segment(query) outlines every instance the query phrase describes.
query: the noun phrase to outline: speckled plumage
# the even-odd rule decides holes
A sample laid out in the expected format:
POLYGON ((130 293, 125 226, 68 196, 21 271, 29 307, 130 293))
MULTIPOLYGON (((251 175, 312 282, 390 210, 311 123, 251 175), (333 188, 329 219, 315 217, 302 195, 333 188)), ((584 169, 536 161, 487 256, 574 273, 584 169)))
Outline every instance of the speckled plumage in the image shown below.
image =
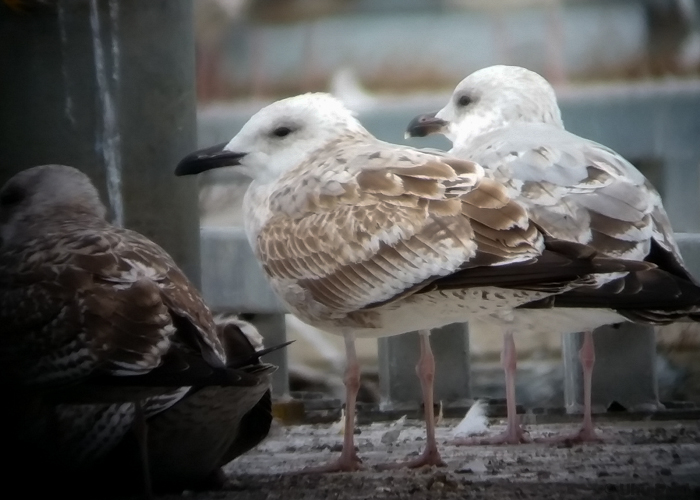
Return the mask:
MULTIPOLYGON (((233 348, 225 346, 227 335, 246 336, 228 322, 217 324, 199 294, 165 251, 139 233, 109 225, 96 190, 85 175, 70 167, 50 165, 24 170, 8 181, 0 192, 0 377, 10 405, 3 417, 16 434, 13 438, 26 463, 41 463, 67 471, 93 469, 106 462, 129 434, 135 419, 135 404, 142 406, 145 420, 154 420, 153 469, 169 474, 169 465, 159 456, 159 442, 176 443, 183 456, 219 440, 220 447, 206 464, 197 463, 197 472, 181 480, 183 484, 214 472, 232 444, 231 429, 262 399, 269 388, 269 372, 275 368, 252 360, 242 366, 232 366, 237 357, 254 352, 248 341, 237 341, 233 348), (191 436, 202 427, 212 436, 207 445, 191 436), (188 420, 180 422, 176 413, 190 406, 188 420), (171 426, 159 423, 172 408, 171 426), (240 414, 227 425, 230 414, 240 414)), ((119 460, 111 465, 118 475, 119 460)))
MULTIPOLYGON (((248 237, 274 289, 298 317, 325 330, 339 332, 350 329, 358 336, 391 335, 510 310, 522 304, 587 283, 585 276, 597 273, 594 262, 566 276, 564 262, 582 264, 571 248, 562 249, 548 243, 521 204, 512 199, 505 184, 488 178, 480 164, 435 153, 392 145, 375 139, 348 114, 326 143, 319 143, 301 161, 278 173, 277 179, 254 180, 244 199, 248 237), (517 275, 516 269, 527 270, 527 281, 512 288, 502 276, 500 294, 474 292, 468 299, 457 283, 461 280, 467 290, 490 289, 499 275, 517 275), (445 313, 432 314, 436 307, 445 313)), ((228 147, 235 148, 239 137, 247 137, 245 127, 228 147)))
MULTIPOLYGON (((233 316, 215 317, 219 337, 225 349, 228 363, 241 377, 235 385, 226 387, 218 386, 197 387, 189 388, 186 394, 165 411, 160 411, 148 419, 148 449, 154 488, 158 491, 179 491, 183 489, 213 488, 221 485, 223 478, 221 467, 256 445, 267 435, 272 421, 270 385, 270 375, 277 369, 273 365, 262 363, 254 356, 262 347, 260 335, 252 325, 233 316)), ((113 456, 107 458, 113 463, 120 463, 125 477, 139 477, 126 458, 133 449, 125 446, 116 450, 113 456)))
POLYGON ((83 174, 58 166, 44 166, 22 172, 9 181, 2 190, 2 251, 0 257, 0 355, 5 362, 3 369, 11 381, 29 386, 40 384, 67 384, 95 374, 131 376, 145 373, 159 366, 173 343, 199 349, 203 357, 215 366, 226 364, 223 349, 216 335, 212 315, 197 293, 166 252, 146 238, 130 230, 112 226, 104 219, 97 199, 91 199, 94 207, 73 198, 72 191, 92 188, 77 184, 66 187, 66 203, 55 192, 43 203, 41 197, 44 190, 61 190, 61 177, 67 172, 69 177, 83 174), (177 321, 183 321, 192 331, 188 339, 178 330, 177 321), (25 198, 12 202, 23 191, 25 198))
POLYGON ((181 161, 175 172, 180 175, 231 165, 254 179, 243 198, 247 237, 272 286, 293 313, 307 323, 344 336, 348 363, 345 381, 347 389, 347 416, 343 449, 339 460, 320 471, 356 470, 360 467, 353 443, 354 402, 359 384, 359 372, 354 345, 355 336, 386 336, 421 330, 421 357, 417 367, 423 391, 426 414, 427 441, 424 453, 408 466, 442 465, 435 441, 432 408, 433 359, 427 337, 430 328, 482 318, 509 324, 516 308, 577 288, 597 286, 599 276, 647 266, 630 266, 616 259, 600 259, 588 247, 547 237, 533 221, 524 205, 511 196, 505 183, 492 178, 474 161, 382 142, 370 135, 340 102, 325 94, 305 94, 273 103, 255 114, 228 144, 193 153, 181 161))
POLYGON ((575 287, 542 300, 522 305, 512 312, 509 324, 496 323, 504 332, 503 364, 506 374, 508 421, 506 433, 487 442, 522 442, 527 440, 518 424, 515 408, 515 347, 512 335, 514 329, 531 334, 546 332, 569 333, 582 331, 586 334, 579 354, 584 374, 584 418, 581 430, 569 438, 575 441, 598 440, 592 424, 591 409, 592 370, 595 360, 592 329, 629 320, 655 324, 667 323, 683 317, 697 319, 700 308, 700 288, 684 265, 659 195, 650 183, 630 163, 610 149, 567 132, 564 127, 554 91, 543 77, 524 68, 498 65, 476 71, 459 83, 445 107, 436 113, 417 116, 409 125, 407 135, 422 136, 432 133, 443 133, 454 143, 449 154, 481 163, 487 177, 501 183, 512 198, 522 205, 545 238, 585 245, 602 256, 649 264, 649 268, 623 273, 598 274, 592 286, 575 287))
MULTIPOLYGON (((603 256, 651 262, 658 268, 602 281, 600 287, 576 290, 552 299, 552 304, 561 307, 597 307, 618 310, 617 319, 664 323, 698 311, 699 291, 684 264, 674 238, 672 228, 658 192, 638 170, 620 155, 604 146, 577 136, 565 130, 553 88, 542 77, 523 68, 508 66, 493 66, 475 72, 459 83, 446 106, 434 115, 423 115, 412 121, 407 134, 444 133, 454 144, 448 154, 480 163, 488 177, 502 183, 509 195, 527 210, 531 219, 548 237, 587 245, 603 256)), ((593 318, 590 327, 598 326, 593 318)))

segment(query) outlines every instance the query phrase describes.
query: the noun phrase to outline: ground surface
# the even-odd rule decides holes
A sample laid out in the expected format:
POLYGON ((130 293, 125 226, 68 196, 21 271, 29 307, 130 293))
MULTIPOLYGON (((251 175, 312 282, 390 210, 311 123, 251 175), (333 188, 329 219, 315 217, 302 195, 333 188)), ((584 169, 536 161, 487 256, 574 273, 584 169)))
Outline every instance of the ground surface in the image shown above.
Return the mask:
MULTIPOLYGON (((227 489, 215 492, 184 492, 185 496, 202 500, 219 499, 254 500, 349 499, 447 499, 470 498, 496 499, 547 498, 567 499, 582 498, 639 498, 662 499, 700 498, 700 423, 695 421, 635 422, 605 422, 597 427, 607 439, 604 443, 572 446, 535 444, 512 446, 455 447, 449 444, 455 420, 447 420, 438 427, 438 438, 447 467, 383 472, 373 469, 377 464, 409 458, 422 449, 424 432, 421 422, 411 420, 404 426, 397 440, 389 444, 381 440, 391 424, 379 423, 363 426, 355 439, 367 470, 356 473, 300 475, 295 473, 310 465, 319 465, 337 456, 342 438, 335 425, 306 425, 275 429, 269 438, 255 450, 228 465, 225 470, 231 482, 227 489)), ((548 424, 530 427, 531 435, 536 437, 575 429, 573 424, 548 424)), ((495 424, 490 433, 504 428, 495 424)))

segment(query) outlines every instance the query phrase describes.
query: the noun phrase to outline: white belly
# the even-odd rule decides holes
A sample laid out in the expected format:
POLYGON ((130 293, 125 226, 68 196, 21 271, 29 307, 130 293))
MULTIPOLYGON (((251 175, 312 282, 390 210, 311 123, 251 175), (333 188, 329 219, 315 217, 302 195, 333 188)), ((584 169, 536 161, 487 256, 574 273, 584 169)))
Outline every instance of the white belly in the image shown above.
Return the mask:
POLYGON ((479 327, 497 331, 539 335, 555 333, 560 334, 591 330, 607 324, 623 322, 628 320, 612 310, 604 309, 565 308, 547 309, 514 309, 520 305, 547 297, 548 293, 542 292, 502 289, 493 287, 462 290, 432 292, 414 295, 378 308, 356 313, 352 316, 339 316, 331 320, 314 318, 300 312, 296 314, 305 322, 328 332, 341 335, 346 332, 352 332, 358 337, 381 337, 397 335, 412 331, 438 328, 452 323, 463 322, 479 323, 479 327))
POLYGON ((609 309, 561 308, 554 309, 519 309, 513 312, 512 321, 499 317, 476 318, 480 328, 492 331, 496 329, 502 333, 509 330, 516 335, 520 333, 531 335, 561 334, 594 330, 600 326, 629 321, 621 315, 609 309))
POLYGON ((347 331, 353 331, 357 337, 379 337, 390 336, 417 330, 438 328, 452 323, 469 321, 493 315, 507 315, 513 308, 525 303, 547 297, 549 294, 543 292, 510 290, 492 287, 417 294, 406 299, 364 312, 361 320, 353 325, 341 318, 336 321, 316 321, 302 317, 303 320, 317 327, 332 333, 341 334, 347 331))

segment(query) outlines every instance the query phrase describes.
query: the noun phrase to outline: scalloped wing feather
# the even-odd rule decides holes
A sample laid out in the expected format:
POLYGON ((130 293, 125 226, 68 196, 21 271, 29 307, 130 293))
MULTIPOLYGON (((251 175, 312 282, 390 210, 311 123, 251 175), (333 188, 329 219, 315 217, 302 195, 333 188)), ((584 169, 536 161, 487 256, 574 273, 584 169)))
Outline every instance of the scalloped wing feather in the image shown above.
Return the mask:
POLYGON ((0 260, 0 351, 3 358, 11 360, 9 369, 23 384, 60 383, 81 379, 97 371, 120 376, 139 375, 157 367, 173 342, 178 340, 172 314, 181 315, 191 322, 197 332, 204 355, 223 367, 226 359, 210 312, 167 254, 159 247, 136 233, 93 222, 64 227, 56 238, 37 238, 34 244, 17 251, 6 250, 0 260))
POLYGON ((398 148, 378 143, 341 148, 329 159, 315 158, 316 163, 308 162, 287 174, 279 183, 280 188, 270 196, 273 216, 264 223, 256 241, 256 252, 269 276, 282 287, 284 282, 297 283, 316 302, 337 313, 356 311, 373 304, 400 298, 439 277, 447 275, 463 267, 480 253, 490 254, 493 263, 519 262, 538 256, 543 248, 542 237, 530 222, 524 209, 511 200, 503 186, 484 177, 483 168, 472 162, 429 154, 408 148, 398 148), (304 186, 303 190, 292 190, 293 185, 304 186))
POLYGON ((650 239, 655 238, 682 265, 682 258, 673 240, 671 227, 662 206, 660 197, 653 187, 629 162, 605 146, 581 138, 561 129, 544 124, 513 125, 487 134, 470 144, 456 145, 451 151, 458 156, 463 155, 483 164, 488 175, 506 184, 510 195, 522 202, 529 211, 534 222, 551 237, 590 245, 601 253, 612 257, 643 260, 649 252, 650 239))

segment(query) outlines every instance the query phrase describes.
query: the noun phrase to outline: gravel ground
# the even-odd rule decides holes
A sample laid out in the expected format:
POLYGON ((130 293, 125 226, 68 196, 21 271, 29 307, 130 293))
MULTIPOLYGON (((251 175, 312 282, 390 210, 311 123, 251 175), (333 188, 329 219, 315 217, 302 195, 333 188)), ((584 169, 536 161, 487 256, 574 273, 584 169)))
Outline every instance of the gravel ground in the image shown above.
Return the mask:
MULTIPOLYGON (((388 461, 400 461, 416 455, 423 445, 424 430, 420 421, 408 421, 395 442, 387 444, 381 440, 392 424, 378 423, 362 426, 355 440, 367 470, 355 473, 296 475, 304 467, 324 463, 337 455, 342 439, 337 425, 306 425, 274 428, 267 440, 256 449, 228 465, 225 470, 230 483, 224 490, 213 492, 184 492, 185 497, 204 500, 223 499, 249 500, 353 499, 439 499, 476 498, 492 499, 553 498, 562 499, 585 498, 640 498, 661 499, 700 498, 700 423, 695 421, 633 422, 605 422, 598 427, 605 439, 605 443, 569 446, 565 445, 528 444, 517 446, 492 446, 458 447, 449 444, 456 420, 446 420, 438 428, 438 440, 447 467, 379 472, 372 467, 388 461)), ((536 437, 574 430, 571 424, 530 425, 531 436, 536 437)), ((490 433, 502 430, 503 424, 491 426, 490 433)))

